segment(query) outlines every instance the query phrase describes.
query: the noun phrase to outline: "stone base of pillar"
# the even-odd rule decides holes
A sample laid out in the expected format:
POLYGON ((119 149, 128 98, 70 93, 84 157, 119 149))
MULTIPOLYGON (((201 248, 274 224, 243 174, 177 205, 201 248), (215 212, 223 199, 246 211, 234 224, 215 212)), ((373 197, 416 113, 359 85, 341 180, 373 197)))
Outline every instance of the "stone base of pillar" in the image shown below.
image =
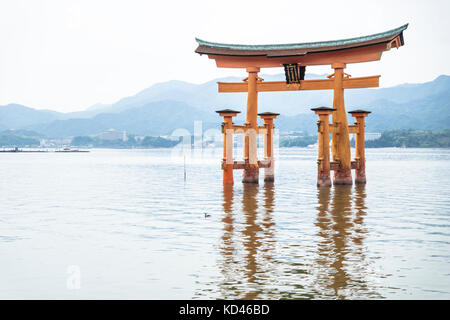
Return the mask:
POLYGON ((259 168, 255 165, 246 165, 245 169, 243 171, 243 175, 242 182, 245 183, 259 183, 259 168))
POLYGON ((334 179, 333 183, 336 185, 352 185, 353 183, 352 179, 351 170, 347 170, 349 171, 335 171, 334 179))
POLYGON ((223 174, 223 185, 233 185, 234 181, 233 176, 233 164, 226 164, 224 165, 223 174))
POLYGON ((266 158, 266 160, 270 160, 270 167, 266 168, 264 168, 264 181, 267 182, 274 182, 274 161, 272 158, 271 160, 266 158))
POLYGON ((317 182, 317 187, 330 187, 332 184, 329 171, 328 173, 323 172, 319 172, 317 182))
POLYGON ((356 172, 355 180, 355 184, 366 184, 366 179, 365 170, 355 170, 356 172))

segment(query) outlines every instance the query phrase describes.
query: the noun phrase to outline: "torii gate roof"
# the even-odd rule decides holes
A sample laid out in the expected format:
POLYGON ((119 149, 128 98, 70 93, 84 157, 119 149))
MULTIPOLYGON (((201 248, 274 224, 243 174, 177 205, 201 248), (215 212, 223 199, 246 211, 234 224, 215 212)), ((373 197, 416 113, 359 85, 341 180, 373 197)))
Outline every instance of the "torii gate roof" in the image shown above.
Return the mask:
POLYGON ((201 54, 207 54, 211 59, 215 59, 218 67, 242 68, 245 67, 279 67, 285 63, 299 63, 302 65, 319 65, 337 63, 353 63, 379 60, 383 51, 386 51, 394 47, 398 48, 404 44, 403 31, 407 29, 408 23, 398 28, 371 35, 340 40, 305 43, 277 44, 265 45, 226 44, 210 42, 195 38, 199 45, 195 52, 201 54))

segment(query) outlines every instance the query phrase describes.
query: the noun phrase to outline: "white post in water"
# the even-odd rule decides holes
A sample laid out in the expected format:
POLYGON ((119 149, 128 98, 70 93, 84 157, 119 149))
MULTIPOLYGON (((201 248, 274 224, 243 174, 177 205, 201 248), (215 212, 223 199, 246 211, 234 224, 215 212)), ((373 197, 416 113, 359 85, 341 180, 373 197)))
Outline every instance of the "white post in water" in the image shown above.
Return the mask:
POLYGON ((184 181, 186 181, 186 157, 184 154, 184 181))

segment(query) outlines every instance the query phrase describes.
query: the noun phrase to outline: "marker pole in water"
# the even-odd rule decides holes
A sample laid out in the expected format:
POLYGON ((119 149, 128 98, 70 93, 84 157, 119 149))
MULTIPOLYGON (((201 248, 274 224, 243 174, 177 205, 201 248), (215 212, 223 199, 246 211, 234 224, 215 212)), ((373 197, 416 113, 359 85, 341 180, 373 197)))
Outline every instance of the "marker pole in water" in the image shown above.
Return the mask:
POLYGON ((186 157, 184 154, 184 181, 186 181, 186 157))

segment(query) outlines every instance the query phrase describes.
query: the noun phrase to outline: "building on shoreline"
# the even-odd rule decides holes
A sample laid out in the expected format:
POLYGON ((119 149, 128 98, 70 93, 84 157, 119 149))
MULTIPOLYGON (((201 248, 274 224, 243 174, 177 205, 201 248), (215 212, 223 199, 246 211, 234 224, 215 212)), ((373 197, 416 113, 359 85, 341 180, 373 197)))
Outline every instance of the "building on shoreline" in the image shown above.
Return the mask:
POLYGON ((118 131, 112 128, 105 131, 101 132, 98 136, 101 140, 112 141, 116 140, 127 141, 128 139, 126 131, 118 131))

